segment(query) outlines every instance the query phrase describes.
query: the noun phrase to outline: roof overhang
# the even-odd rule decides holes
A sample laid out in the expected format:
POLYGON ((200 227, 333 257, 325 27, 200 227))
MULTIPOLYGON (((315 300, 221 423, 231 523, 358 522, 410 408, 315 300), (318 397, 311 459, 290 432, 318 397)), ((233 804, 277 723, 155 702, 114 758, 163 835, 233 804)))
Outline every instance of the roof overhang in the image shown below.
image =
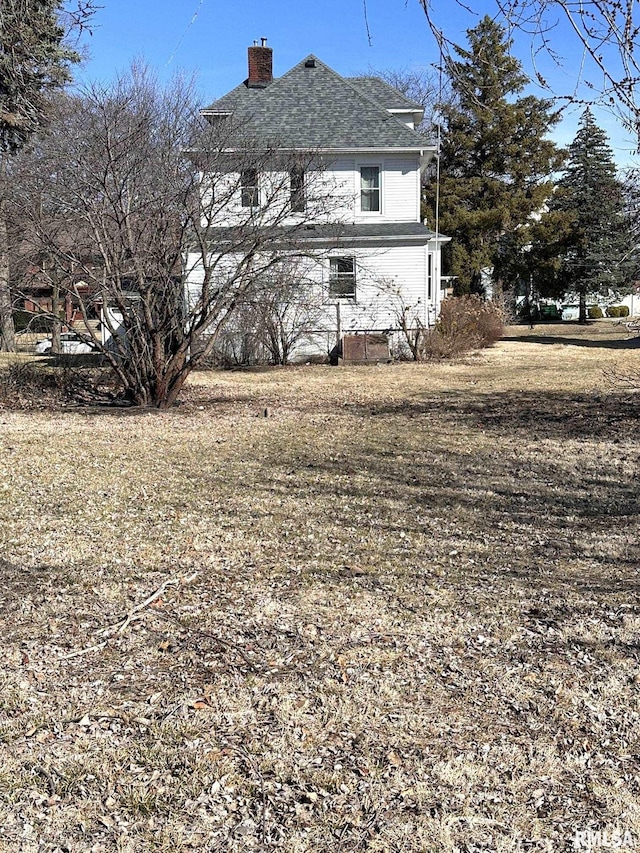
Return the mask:
POLYGON ((421 145, 423 146, 407 147, 362 147, 324 148, 320 149, 323 153, 350 154, 354 153, 358 155, 370 153, 371 154, 387 154, 414 153, 422 156, 427 153, 434 155, 437 149, 435 145, 421 145))
POLYGON ((207 109, 200 110, 200 115, 207 119, 216 118, 230 118, 234 115, 232 111, 219 111, 207 109))
POLYGON ((438 236, 434 234, 430 236, 414 235, 391 235, 379 236, 347 235, 330 237, 326 236, 319 236, 315 237, 311 234, 297 236, 298 241, 310 244, 327 246, 332 245, 338 247, 363 245, 370 246, 404 245, 408 244, 419 245, 427 245, 433 243, 441 244, 451 241, 450 237, 438 236))
MULTIPOLYGON (((321 224, 290 228, 283 227, 274 229, 269 235, 268 244, 271 249, 289 250, 304 247, 308 250, 354 247, 361 247, 386 249, 393 246, 408 245, 439 248, 441 244, 449 242, 451 238, 434 232, 426 226, 418 222, 381 224, 374 226, 363 224, 321 224)), ((209 233, 210 239, 224 243, 238 241, 238 231, 233 228, 212 228, 209 233)))
MULTIPOLYGON (((272 149, 274 153, 290 154, 301 153, 326 157, 329 156, 348 155, 356 157, 412 154, 420 157, 420 170, 424 169, 436 154, 437 148, 434 144, 413 148, 400 147, 396 148, 375 148, 371 147, 361 148, 353 147, 335 148, 321 147, 315 148, 306 146, 286 147, 278 147, 272 149)), ((241 146, 232 148, 225 148, 219 153, 234 155, 245 153, 247 149, 241 146)), ((270 150, 270 146, 265 145, 265 150, 270 150)))

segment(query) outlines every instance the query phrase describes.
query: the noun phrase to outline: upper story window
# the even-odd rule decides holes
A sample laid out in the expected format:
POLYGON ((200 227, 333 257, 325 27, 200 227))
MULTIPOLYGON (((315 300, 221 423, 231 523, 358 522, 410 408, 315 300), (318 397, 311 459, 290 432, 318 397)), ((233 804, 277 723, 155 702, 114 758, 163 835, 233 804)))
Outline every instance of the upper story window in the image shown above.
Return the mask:
POLYGON ((380 189, 380 166, 363 166, 360 168, 361 190, 361 212, 380 212, 381 208, 380 189))
POLYGON ((355 258, 351 257, 330 258, 329 297, 340 299, 355 299, 355 258))
POLYGON ((241 203, 242 207, 259 207, 259 202, 258 173, 256 169, 246 169, 241 172, 241 203))
POLYGON ((290 198, 291 210, 294 212, 304 212, 306 208, 305 189, 305 175, 303 167, 295 167, 290 170, 290 198))

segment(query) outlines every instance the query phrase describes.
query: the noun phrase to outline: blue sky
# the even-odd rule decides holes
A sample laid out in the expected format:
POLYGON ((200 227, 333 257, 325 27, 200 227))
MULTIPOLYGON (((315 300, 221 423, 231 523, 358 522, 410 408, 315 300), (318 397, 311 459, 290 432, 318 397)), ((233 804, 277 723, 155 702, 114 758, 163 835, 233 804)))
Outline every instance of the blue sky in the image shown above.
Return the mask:
MULTIPOLYGON (((79 82, 93 80, 109 81, 117 71, 125 71, 133 59, 142 58, 165 80, 178 70, 195 74, 202 102, 211 102, 246 78, 246 49, 255 40, 265 36, 274 51, 274 75, 282 74, 311 52, 345 76, 363 73, 370 69, 430 70, 439 58, 419 0, 366 0, 366 19, 364 0, 184 0, 101 0, 104 7, 97 12, 93 24, 93 35, 85 40, 89 59, 75 75, 79 82)), ((562 69, 544 63, 543 70, 559 93, 571 90, 580 56, 558 32, 565 51, 562 69)), ((464 31, 478 21, 451 0, 443 0, 441 23, 451 39, 464 44, 464 31)), ((629 163, 632 145, 612 116, 599 110, 596 121, 608 132, 618 163, 629 163)), ((567 144, 574 135, 580 108, 571 109, 553 136, 562 144, 567 144)), ((514 44, 514 52, 530 72, 529 42, 525 38, 514 44)), ((477 0, 479 12, 491 10, 490 0, 477 0)))

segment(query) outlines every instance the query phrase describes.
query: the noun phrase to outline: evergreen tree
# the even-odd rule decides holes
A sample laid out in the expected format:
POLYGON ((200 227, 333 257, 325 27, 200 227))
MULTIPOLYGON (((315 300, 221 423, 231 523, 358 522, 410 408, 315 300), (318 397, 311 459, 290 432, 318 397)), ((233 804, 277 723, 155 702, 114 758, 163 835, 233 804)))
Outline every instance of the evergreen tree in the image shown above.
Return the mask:
POLYGON ((70 80, 70 67, 81 58, 65 41, 66 32, 62 22, 64 17, 71 29, 81 29, 93 11, 91 0, 76 0, 76 5, 66 7, 62 0, 0 0, 0 336, 2 349, 14 350, 15 342, 11 296, 9 286, 9 253, 5 212, 6 198, 5 193, 6 155, 16 153, 42 124, 46 115, 47 93, 61 87, 70 80))
POLYGON ((549 216, 564 215, 566 226, 556 233, 555 252, 560 261, 557 276, 559 292, 573 292, 579 294, 580 322, 587 322, 587 298, 599 295, 614 295, 624 289, 629 270, 628 261, 633 240, 627 215, 623 183, 617 179, 613 154, 604 131, 598 127, 590 110, 586 109, 582 116, 577 134, 570 146, 568 162, 549 205, 549 216))
MULTIPOLYGON (((510 55, 510 42, 501 26, 488 16, 468 32, 469 49, 455 48, 460 61, 451 62, 448 71, 454 102, 443 106, 443 139, 441 149, 440 216, 439 229, 452 238, 447 251, 450 274, 457 276, 457 292, 480 291, 481 271, 496 267, 501 239, 510 234, 534 212, 540 209, 551 192, 550 176, 562 163, 561 151, 546 136, 560 118, 547 100, 521 94, 529 81, 519 61, 510 55)), ((435 187, 432 183, 427 190, 426 202, 432 217, 435 204, 435 187)))

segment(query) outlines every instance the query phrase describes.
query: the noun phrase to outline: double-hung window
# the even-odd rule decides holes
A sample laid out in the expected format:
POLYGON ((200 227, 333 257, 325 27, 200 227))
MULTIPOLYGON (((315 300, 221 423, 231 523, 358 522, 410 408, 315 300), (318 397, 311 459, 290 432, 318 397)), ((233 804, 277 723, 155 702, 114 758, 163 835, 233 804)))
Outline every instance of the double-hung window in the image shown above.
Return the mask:
POLYGON ((290 170, 290 202, 292 212, 304 212, 306 208, 305 191, 305 174, 302 167, 295 167, 290 170))
POLYGON ((337 299, 355 299, 355 258, 351 257, 330 258, 329 297, 337 299))
POLYGON ((241 207, 259 207, 259 197, 258 174, 257 169, 246 169, 241 172, 241 207))
POLYGON ((360 171, 361 193, 361 202, 360 206, 362 212, 381 212, 380 181, 380 166, 361 166, 360 171))

